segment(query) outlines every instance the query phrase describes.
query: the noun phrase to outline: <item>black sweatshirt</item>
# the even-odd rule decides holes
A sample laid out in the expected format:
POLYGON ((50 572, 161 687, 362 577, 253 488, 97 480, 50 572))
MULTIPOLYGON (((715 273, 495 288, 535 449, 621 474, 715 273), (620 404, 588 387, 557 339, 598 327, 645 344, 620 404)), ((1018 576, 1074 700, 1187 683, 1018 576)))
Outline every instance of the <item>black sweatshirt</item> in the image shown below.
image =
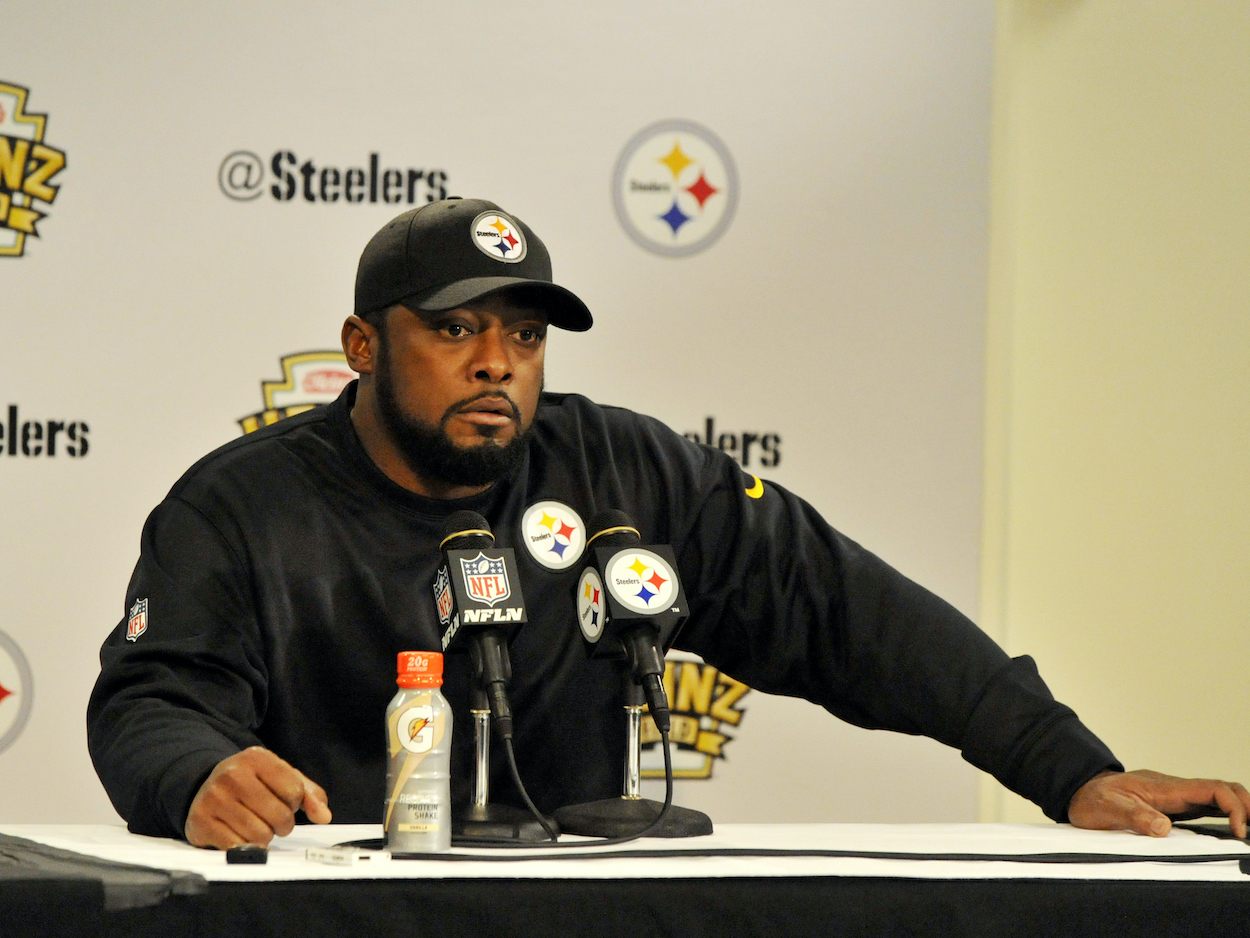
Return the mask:
MULTIPOLYGON (((452 502, 421 497, 394 485, 368 458, 351 426, 354 383, 337 401, 230 442, 193 465, 147 520, 122 620, 101 648, 102 669, 87 710, 90 754, 111 800, 133 832, 180 837, 192 798, 217 761, 253 744, 267 746, 325 788, 336 822, 379 822, 385 774, 383 714, 393 693, 397 651, 440 649, 440 630, 432 592, 443 520, 465 507, 486 515, 500 547, 515 547, 530 620, 512 644, 512 696, 520 774, 541 809, 619 796, 624 739, 617 665, 587 658, 576 622, 574 594, 585 522, 605 508, 624 510, 648 542, 673 545, 691 614, 676 644, 762 692, 802 697, 859 726, 926 735, 961 749, 966 759, 1062 821, 1074 790, 1102 769, 1121 768, 1110 751, 1044 686, 1030 657, 1011 659, 963 615, 830 527, 808 504, 775 484, 756 485, 727 455, 684 439, 655 420, 573 395, 543 394, 520 470, 480 495, 452 502), (521 525, 529 508, 554 501, 544 529, 521 525), (127 619, 146 599, 145 631, 127 641, 127 619)), ((453 802, 468 803, 472 761, 467 656, 448 656, 444 691, 458 716, 453 742, 453 802)), ((492 801, 520 803, 499 759, 492 760, 492 801)))

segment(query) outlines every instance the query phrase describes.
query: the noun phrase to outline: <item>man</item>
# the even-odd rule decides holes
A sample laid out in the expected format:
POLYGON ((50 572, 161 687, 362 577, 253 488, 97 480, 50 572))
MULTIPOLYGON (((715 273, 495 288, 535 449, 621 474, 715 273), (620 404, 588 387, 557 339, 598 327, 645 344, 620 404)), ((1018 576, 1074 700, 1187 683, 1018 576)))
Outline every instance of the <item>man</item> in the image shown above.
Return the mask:
MULTIPOLYGON (((485 514, 501 546, 515 546, 531 619, 512 644, 515 738, 522 779, 543 810, 617 795, 623 740, 618 681, 613 663, 586 659, 575 625, 574 589, 585 544, 584 520, 609 507, 629 513, 647 541, 672 544, 691 610, 678 644, 762 691, 806 697, 857 725, 926 734, 951 745, 1061 822, 1163 835, 1172 816, 1224 813, 1243 837, 1250 796, 1240 785, 1128 772, 1070 710, 1053 700, 1028 657, 1011 660, 961 614, 829 527, 808 505, 779 487, 748 477, 727 455, 690 442, 647 417, 542 390, 546 329, 589 329, 592 315, 575 295, 552 283, 548 251, 528 227, 489 201, 447 199, 401 215, 373 237, 359 261, 354 314, 342 326, 343 351, 360 378, 336 402, 232 442, 197 462, 149 517, 126 601, 147 609, 147 630, 128 637, 124 618, 101 650, 102 670, 87 712, 92 758, 114 804, 133 830, 221 848, 289 833, 299 810, 315 821, 368 822, 381 817, 384 771, 382 715, 392 693, 396 651, 440 647, 432 590, 443 519, 463 508, 485 514)), ((457 713, 467 711, 469 663, 455 655, 447 661, 445 690, 457 713)), ((463 732, 453 736, 453 801, 466 801, 471 749, 463 732)), ((510 788, 496 765, 495 791, 508 801, 510 788)))

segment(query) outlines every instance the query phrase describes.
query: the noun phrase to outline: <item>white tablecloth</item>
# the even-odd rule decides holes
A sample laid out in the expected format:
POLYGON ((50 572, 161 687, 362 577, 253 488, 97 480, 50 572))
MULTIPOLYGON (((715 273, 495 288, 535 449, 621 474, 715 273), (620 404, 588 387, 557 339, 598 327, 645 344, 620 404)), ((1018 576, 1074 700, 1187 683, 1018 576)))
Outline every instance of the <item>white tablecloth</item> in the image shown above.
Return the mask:
MULTIPOLYGON (((305 859, 306 848, 382 836, 379 825, 300 826, 288 837, 275 839, 266 865, 227 864, 224 853, 193 848, 183 842, 133 835, 119 825, 38 825, 0 824, 0 832, 99 858, 169 870, 195 871, 211 881, 265 881, 370 878, 555 878, 578 879, 845 876, 956 879, 1038 878, 1057 879, 1193 881, 1238 881, 1250 886, 1250 877, 1240 872, 1237 862, 1191 863, 1042 864, 998 861, 899 860, 805 857, 682 857, 679 852, 713 848, 846 850, 932 854, 1019 854, 1056 853, 1127 854, 1155 857, 1230 854, 1250 856, 1248 845, 1177 829, 1161 840, 1126 833, 1085 831, 1065 825, 973 824, 834 824, 788 825, 724 824, 712 836, 679 840, 651 839, 617 847, 559 851, 564 854, 633 849, 675 850, 678 856, 659 858, 572 860, 543 859, 550 849, 524 850, 535 858, 519 862, 405 860, 351 867, 329 865, 305 859)), ((516 856, 516 850, 455 849, 455 854, 516 856)))

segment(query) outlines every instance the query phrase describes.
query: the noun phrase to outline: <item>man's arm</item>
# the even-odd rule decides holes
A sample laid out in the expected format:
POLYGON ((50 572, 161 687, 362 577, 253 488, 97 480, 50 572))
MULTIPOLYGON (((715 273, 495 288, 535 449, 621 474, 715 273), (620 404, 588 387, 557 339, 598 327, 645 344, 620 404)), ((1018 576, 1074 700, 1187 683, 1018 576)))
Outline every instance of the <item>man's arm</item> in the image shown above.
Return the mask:
POLYGON ((774 485, 758 487, 725 457, 705 451, 700 495, 675 538, 684 544, 679 559, 696 612, 678 642, 760 690, 802 696, 861 726, 923 734, 960 748, 967 760, 1042 807, 1051 818, 1087 828, 1128 830, 1159 836, 1167 833, 1174 819, 1227 814, 1234 834, 1246 836, 1250 794, 1238 783, 1173 777, 1146 770, 1125 772, 1108 748, 1066 707, 1054 700, 1029 657, 1011 658, 961 614, 828 526, 807 503, 774 485))
POLYGON ((693 613, 677 643, 759 690, 807 698, 857 726, 924 735, 960 749, 965 759, 1041 807, 1053 820, 1066 821, 1067 805, 1081 785, 1103 770, 1123 768, 1108 748, 1082 724, 1073 711, 1054 700, 1029 657, 1012 659, 964 615, 831 527, 802 499, 768 482, 759 487, 722 454, 704 452, 703 494, 674 540, 681 544, 677 558, 687 584, 693 613))
MULTIPOLYGON (((219 764, 262 742, 256 734, 267 705, 267 669, 248 576, 238 556, 220 532, 196 508, 172 496, 155 509, 144 527, 140 558, 126 595, 127 613, 143 601, 144 616, 128 636, 126 616, 101 648, 101 671, 88 707, 88 739, 93 762, 115 807, 134 832, 167 837, 184 837, 193 799, 211 793, 220 783, 219 764)), ((273 813, 259 805, 262 817, 273 813)))

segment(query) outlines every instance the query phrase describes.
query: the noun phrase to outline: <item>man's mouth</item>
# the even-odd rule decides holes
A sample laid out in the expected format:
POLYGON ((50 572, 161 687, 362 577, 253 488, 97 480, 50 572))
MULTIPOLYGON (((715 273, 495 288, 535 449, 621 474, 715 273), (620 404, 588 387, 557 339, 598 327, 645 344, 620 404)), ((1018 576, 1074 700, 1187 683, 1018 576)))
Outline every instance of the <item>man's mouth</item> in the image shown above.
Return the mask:
POLYGON ((450 415, 461 417, 469 422, 485 427, 500 427, 520 423, 519 408, 505 395, 486 395, 456 406, 450 415))

